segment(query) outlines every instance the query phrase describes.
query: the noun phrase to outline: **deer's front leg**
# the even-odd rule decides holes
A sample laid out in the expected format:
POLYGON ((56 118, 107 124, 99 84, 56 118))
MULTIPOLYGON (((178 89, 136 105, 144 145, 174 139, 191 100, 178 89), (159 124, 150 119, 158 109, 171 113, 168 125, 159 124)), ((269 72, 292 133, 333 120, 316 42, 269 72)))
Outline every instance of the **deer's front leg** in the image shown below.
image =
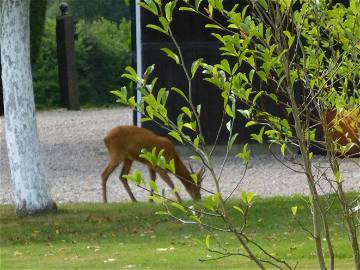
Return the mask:
POLYGON ((108 165, 104 170, 101 175, 102 181, 102 191, 103 203, 107 203, 107 193, 106 186, 108 178, 110 175, 118 165, 119 163, 113 160, 111 160, 108 165))
POLYGON ((133 161, 126 159, 124 162, 124 164, 120 175, 120 179, 122 182, 128 194, 133 202, 137 202, 137 201, 131 190, 127 179, 122 176, 129 174, 131 166, 133 161))

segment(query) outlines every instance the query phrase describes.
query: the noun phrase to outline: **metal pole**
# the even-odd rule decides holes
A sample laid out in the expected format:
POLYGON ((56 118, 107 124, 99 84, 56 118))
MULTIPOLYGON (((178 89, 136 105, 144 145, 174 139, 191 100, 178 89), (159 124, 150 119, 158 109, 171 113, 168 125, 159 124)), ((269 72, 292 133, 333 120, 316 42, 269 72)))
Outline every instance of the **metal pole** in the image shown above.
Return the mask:
MULTIPOLYGON (((138 3, 140 3, 140 0, 134 0, 135 10, 135 20, 136 20, 135 24, 136 28, 136 34, 135 38, 136 42, 136 68, 138 76, 142 76, 143 72, 142 52, 142 48, 141 27, 141 9, 138 3)), ((141 115, 138 111, 136 114, 136 125, 140 127, 141 127, 141 115)), ((141 92, 137 90, 137 93, 136 98, 138 102, 141 98, 141 92)))

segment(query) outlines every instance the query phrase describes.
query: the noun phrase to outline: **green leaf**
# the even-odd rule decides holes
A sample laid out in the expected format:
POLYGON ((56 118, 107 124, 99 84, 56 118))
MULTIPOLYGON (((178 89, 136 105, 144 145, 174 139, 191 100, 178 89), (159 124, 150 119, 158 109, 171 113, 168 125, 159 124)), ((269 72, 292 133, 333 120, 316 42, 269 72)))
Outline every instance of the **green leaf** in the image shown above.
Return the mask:
POLYGON ((191 110, 187 107, 185 106, 180 109, 191 119, 192 115, 191 110))
POLYGON ((240 212, 243 216, 244 215, 244 211, 242 210, 243 209, 237 206, 233 206, 233 208, 240 212))
POLYGON ((179 10, 182 11, 196 12, 193 8, 187 7, 180 7, 179 10))
POLYGON ((265 91, 259 91, 255 96, 253 99, 253 104, 255 104, 258 98, 260 98, 264 92, 265 91))
POLYGON ((193 155, 189 157, 191 158, 190 159, 197 161, 201 163, 202 163, 202 159, 198 156, 197 155, 193 155))
POLYGON ((250 120, 250 121, 247 122, 245 126, 245 127, 249 127, 258 123, 255 121, 250 120))
POLYGON ((156 210, 155 215, 169 215, 169 213, 165 211, 157 211, 156 210))
POLYGON ((167 134, 171 136, 181 143, 183 143, 183 141, 180 135, 177 131, 172 131, 167 134))
POLYGON ((128 101, 129 106, 133 108, 136 107, 136 103, 134 95, 133 97, 129 98, 128 101))
POLYGON ((176 202, 172 202, 171 205, 176 208, 180 210, 185 213, 187 212, 185 208, 180 204, 176 202))
POLYGON ((247 203, 250 204, 251 204, 251 203, 253 199, 253 193, 252 192, 248 192, 247 195, 247 203))
POLYGON ((169 23, 170 22, 172 21, 172 17, 173 11, 175 7, 176 3, 176 1, 171 1, 169 2, 165 5, 165 9, 166 19, 167 19, 169 23))
MULTIPOLYGON (((150 195, 149 194, 148 199, 152 201, 158 205, 162 204, 163 202, 161 198, 161 197, 154 195, 150 195)), ((158 212, 162 212, 164 211, 160 211, 158 212)))
POLYGON ((228 149, 231 149, 236 139, 239 134, 240 133, 235 133, 231 138, 229 141, 228 145, 228 149))
POLYGON ((196 136, 195 140, 194 138, 194 144, 195 148, 198 148, 200 139, 199 140, 199 136, 196 136))
POLYGON ((296 216, 298 208, 297 206, 293 206, 292 208, 291 206, 291 209, 293 216, 296 216))
POLYGON ((202 63, 203 62, 203 58, 198 58, 200 59, 195 60, 192 64, 191 68, 192 78, 194 77, 199 67, 202 63))
POLYGON ((212 236, 208 235, 207 235, 205 240, 205 244, 207 249, 210 249, 210 237, 212 236))
POLYGON ((295 37, 294 35, 293 37, 289 31, 283 31, 283 32, 286 36, 288 39, 288 47, 290 48, 293 43, 295 39, 295 37))
POLYGON ((254 69, 255 65, 255 61, 253 56, 251 56, 247 58, 246 60, 254 69))
POLYGON ((259 71, 257 71, 257 75, 259 76, 261 80, 267 82, 267 76, 265 72, 261 70, 259 71))
POLYGON ((235 116, 234 112, 232 111, 228 103, 225 108, 226 113, 229 117, 234 118, 235 116))
POLYGON ((203 204, 204 207, 212 211, 214 211, 215 210, 214 205, 213 196, 209 196, 207 197, 202 200, 203 204))
POLYGON ((262 127, 259 134, 251 134, 251 138, 256 141, 260 143, 261 145, 263 142, 263 136, 265 128, 266 127, 262 127))
POLYGON ((183 119, 184 113, 182 113, 178 115, 177 120, 177 125, 179 130, 181 131, 183 127, 183 119))
POLYGON ((271 99, 277 103, 278 103, 278 99, 276 95, 277 94, 271 93, 267 95, 271 98, 271 99))
POLYGON ((196 222, 200 224, 202 224, 202 223, 201 219, 197 216, 195 215, 191 215, 190 218, 191 219, 196 222))
POLYGON ((337 183, 341 183, 342 181, 342 176, 339 170, 337 170, 335 174, 336 179, 337 183))
POLYGON ((152 178, 149 182, 149 185, 152 190, 156 193, 158 193, 158 188, 154 180, 152 178))
POLYGON ((224 59, 222 60, 221 61, 221 66, 220 64, 221 69, 222 69, 230 75, 231 75, 231 70, 228 60, 224 59))
POLYGON ((143 8, 144 8, 149 11, 155 15, 158 15, 158 10, 154 2, 153 4, 153 1, 146 1, 145 2, 141 2, 137 3, 143 8), (145 3, 146 2, 148 3, 145 3))
POLYGON ((175 168, 175 163, 174 159, 172 159, 169 161, 168 168, 169 169, 171 173, 175 174, 176 173, 175 168))
POLYGON ((196 10, 198 10, 200 5, 202 1, 203 0, 195 0, 195 4, 196 10))
POLYGON ((146 24, 146 27, 152 29, 163 33, 167 35, 168 35, 168 32, 162 28, 156 25, 152 24, 148 24, 147 26, 146 24))
POLYGON ((168 33, 169 27, 169 23, 166 18, 161 16, 161 17, 158 18, 160 23, 161 23, 162 26, 164 30, 168 33))
POLYGON ((222 27, 216 24, 207 24, 206 23, 205 28, 209 28, 222 29, 222 27))
POLYGON ((184 123, 183 126, 186 127, 191 130, 196 131, 196 129, 193 124, 193 122, 191 123, 184 123))
POLYGON ((285 157, 285 153, 286 145, 285 142, 283 145, 282 143, 281 150, 282 157, 285 157))
POLYGON ((248 149, 248 144, 245 144, 243 147, 242 152, 239 153, 235 156, 239 158, 244 162, 242 163, 246 166, 248 164, 250 156, 250 149, 248 149))
POLYGON ((143 76, 145 81, 146 81, 155 68, 155 67, 154 63, 153 65, 148 66, 145 71, 143 76))
POLYGON ((267 0, 258 0, 258 2, 267 12, 268 8, 268 5, 266 1, 267 0))
POLYGON ((198 175, 194 173, 190 174, 191 177, 195 184, 196 183, 197 185, 199 178, 198 180, 198 175))
POLYGON ((176 87, 172 87, 171 90, 177 93, 183 97, 187 102, 188 100, 188 99, 184 92, 178 88, 176 87))
POLYGON ((246 193, 244 190, 241 195, 241 198, 244 203, 247 204, 247 198, 246 193))
POLYGON ((255 71, 255 69, 251 69, 253 70, 250 70, 249 77, 250 82, 252 82, 254 77, 255 71))
POLYGON ((177 64, 180 64, 180 59, 178 55, 169 49, 167 48, 161 48, 161 52, 162 51, 166 53, 168 57, 172 58, 177 64))

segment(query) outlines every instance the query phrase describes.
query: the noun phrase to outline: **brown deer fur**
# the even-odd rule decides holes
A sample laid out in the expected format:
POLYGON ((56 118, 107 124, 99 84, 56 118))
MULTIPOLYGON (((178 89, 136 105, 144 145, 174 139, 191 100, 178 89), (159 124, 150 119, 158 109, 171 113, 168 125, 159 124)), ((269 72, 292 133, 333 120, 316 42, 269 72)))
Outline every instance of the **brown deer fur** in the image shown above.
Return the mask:
MULTIPOLYGON (((173 144, 168 138, 156 135, 156 134, 146 129, 133 126, 119 126, 112 129, 104 139, 110 157, 110 161, 101 176, 102 180, 103 202, 106 203, 107 199, 106 185, 108 178, 118 165, 123 163, 123 167, 121 171, 120 178, 132 201, 136 201, 127 181, 128 180, 122 176, 129 174, 133 161, 138 161, 148 166, 151 179, 155 181, 157 172, 165 182, 169 185, 172 190, 175 187, 167 172, 161 168, 152 166, 148 161, 140 157, 141 151, 143 149, 150 151, 156 146, 157 152, 164 148, 163 155, 168 162, 172 159, 174 159, 175 165, 175 173, 177 177, 182 183, 187 191, 193 199, 201 199, 200 188, 204 168, 197 172, 198 179, 198 183, 196 184, 191 177, 191 174, 181 160, 173 144)), ((181 201, 179 194, 175 192, 177 199, 181 201)))

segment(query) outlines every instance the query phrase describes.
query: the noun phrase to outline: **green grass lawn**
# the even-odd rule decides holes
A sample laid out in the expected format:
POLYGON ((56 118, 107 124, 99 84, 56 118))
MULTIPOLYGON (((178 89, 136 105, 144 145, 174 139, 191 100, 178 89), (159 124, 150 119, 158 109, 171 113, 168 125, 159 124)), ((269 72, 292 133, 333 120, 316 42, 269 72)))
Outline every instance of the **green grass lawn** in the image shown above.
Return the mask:
MULTIPOLYGON (((196 238, 204 240, 206 233, 193 226, 176 223, 168 217, 155 215, 159 209, 152 203, 116 203, 112 204, 60 204, 58 213, 19 219, 15 218, 13 206, 0 206, 0 244, 1 248, 0 261, 0 269, 220 269, 257 269, 250 261, 240 257, 231 257, 214 261, 200 262, 199 258, 214 258, 215 254, 206 251, 205 246, 193 240, 196 238)), ((284 258, 293 264, 299 262, 298 269, 318 269, 313 242, 291 217, 290 207, 296 205, 300 207, 299 216, 305 226, 311 227, 311 221, 307 211, 301 211, 301 206, 306 204, 301 197, 289 198, 280 197, 265 199, 256 198, 247 230, 252 238, 257 240, 264 246, 270 249, 274 255, 284 258)), ((353 269, 352 256, 345 229, 337 212, 330 217, 336 255, 336 269, 353 269)), ((232 235, 219 235, 225 246, 236 250, 239 246, 232 235)), ((240 222, 240 215, 234 212, 240 222)))

